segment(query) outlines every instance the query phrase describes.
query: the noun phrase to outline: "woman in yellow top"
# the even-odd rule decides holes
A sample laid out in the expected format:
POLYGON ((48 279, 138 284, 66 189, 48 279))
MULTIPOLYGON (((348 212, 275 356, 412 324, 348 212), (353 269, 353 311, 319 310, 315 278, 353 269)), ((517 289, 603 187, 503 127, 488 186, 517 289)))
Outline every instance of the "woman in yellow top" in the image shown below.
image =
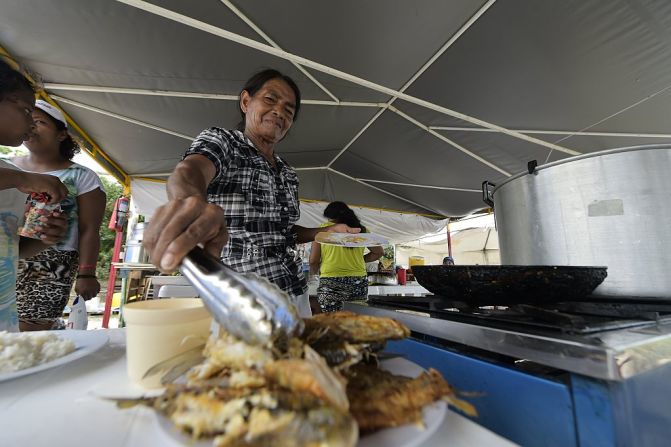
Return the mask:
MULTIPOLYGON (((349 301, 366 299, 368 294, 368 284, 365 263, 378 260, 383 254, 383 247, 368 247, 369 253, 364 254, 364 247, 342 247, 327 245, 322 245, 313 241, 310 257, 310 269, 312 274, 320 274, 318 290, 318 300, 322 312, 335 312, 343 309, 343 301, 349 301)), ((324 215, 329 221, 321 226, 325 227, 336 224, 345 224, 353 228, 361 228, 362 233, 367 231, 356 215, 345 203, 337 201, 329 204, 324 211, 324 215)))

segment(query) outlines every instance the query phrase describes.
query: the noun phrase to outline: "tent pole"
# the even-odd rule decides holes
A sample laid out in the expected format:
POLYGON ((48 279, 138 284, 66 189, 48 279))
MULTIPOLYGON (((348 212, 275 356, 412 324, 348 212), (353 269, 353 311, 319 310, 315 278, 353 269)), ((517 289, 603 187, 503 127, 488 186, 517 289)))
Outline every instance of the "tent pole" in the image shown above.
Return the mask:
POLYGON ((445 115, 451 116, 476 125, 493 129, 512 137, 572 155, 579 155, 582 153, 549 142, 513 131, 506 128, 463 113, 456 111, 381 85, 288 52, 280 50, 271 46, 195 19, 165 8, 140 0, 115 0, 118 2, 165 18, 225 39, 304 66, 372 90, 391 96, 445 115))
MULTIPOLYGON (((282 48, 274 41, 257 25, 243 13, 229 0, 220 0, 226 6, 236 15, 258 34, 267 42, 275 48, 282 50, 282 48)), ((291 63, 326 94, 336 102, 340 100, 302 66, 292 61, 291 63)))
POLYGON ((512 175, 512 174, 472 152, 464 147, 441 134, 431 129, 427 126, 406 114, 393 106, 387 107, 393 112, 421 128, 435 137, 445 142, 469 156, 493 169, 509 177, 512 175))
MULTIPOLYGON (((206 93, 164 90, 101 86, 77 84, 53 83, 43 83, 44 90, 89 92, 121 94, 169 97, 196 99, 204 99, 234 101, 239 101, 239 95, 233 95, 213 93, 206 93)), ((301 99, 301 105, 307 105, 339 106, 348 107, 361 107, 382 108, 386 107, 386 103, 372 102, 346 101, 339 101, 311 99, 301 99)))
POLYGON ((119 257, 123 236, 123 231, 116 231, 113 253, 110 265, 110 270, 106 294, 105 306, 104 310, 102 326, 104 328, 108 328, 111 314, 111 310, 115 285, 117 270, 113 263, 119 262, 119 257))
MULTIPOLYGON (((463 24, 457 32, 453 34, 450 38, 400 89, 399 92, 403 93, 444 53, 494 4, 495 0, 490 0, 485 4, 463 24)), ((331 167, 350 146, 358 139, 361 134, 377 120, 387 107, 394 103, 398 98, 398 96, 394 96, 385 104, 385 108, 381 109, 343 149, 332 159, 328 166, 331 167)))
POLYGON ((464 188, 450 187, 427 185, 397 182, 378 180, 363 178, 358 179, 365 182, 386 184, 411 187, 452 191, 469 192, 481 193, 481 190, 464 188))
POLYGON ((483 252, 485 252, 487 251, 487 247, 488 241, 490 237, 491 233, 491 228, 489 228, 487 234, 487 235, 483 249, 483 252))
POLYGON ((450 221, 448 218, 448 222, 446 226, 447 243, 448 247, 448 254, 451 258, 452 256, 452 245, 450 227, 450 221))
POLYGON ((54 95, 52 97, 56 100, 63 103, 68 104, 101 114, 144 127, 164 133, 191 141, 195 140, 195 137, 172 131, 168 129, 157 126, 141 121, 122 115, 92 106, 76 101, 54 95))
POLYGON ((411 200, 374 186, 364 182, 358 179, 336 170, 332 168, 327 168, 327 171, 332 172, 336 174, 349 179, 360 184, 367 186, 367 187, 378 191, 401 200, 418 207, 421 209, 426 209, 425 207, 411 200))
MULTIPOLYGON (((515 131, 526 134, 564 135, 575 136, 593 136, 616 137, 647 138, 671 138, 671 134, 657 133, 642 133, 620 132, 577 131, 545 130, 515 129, 515 131)), ((485 128, 480 128, 457 126, 429 126, 429 129, 443 131, 483 132, 488 133, 497 133, 494 130, 485 128)))

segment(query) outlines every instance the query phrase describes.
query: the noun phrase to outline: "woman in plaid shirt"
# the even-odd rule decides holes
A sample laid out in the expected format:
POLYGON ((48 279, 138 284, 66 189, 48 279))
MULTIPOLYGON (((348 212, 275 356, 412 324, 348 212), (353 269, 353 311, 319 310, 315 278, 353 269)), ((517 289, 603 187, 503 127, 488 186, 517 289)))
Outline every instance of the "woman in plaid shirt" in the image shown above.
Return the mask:
MULTIPOLYGON (((169 178, 167 186, 169 202, 157 209, 145 235, 144 244, 151 256, 152 262, 165 272, 174 271, 188 251, 199 243, 208 251, 239 272, 253 272, 266 277, 292 296, 302 316, 310 316, 306 281, 301 268, 302 263, 295 250, 296 244, 312 241, 321 228, 306 228, 295 225, 300 215, 298 193, 299 178, 289 164, 275 153, 275 146, 284 138, 296 119, 300 108, 300 91, 293 80, 277 71, 268 69, 258 73, 248 80, 240 95, 241 122, 234 131, 215 127, 203 131, 195 140, 169 178)), ((357 233, 361 230, 341 224, 329 227, 328 231, 357 233)))

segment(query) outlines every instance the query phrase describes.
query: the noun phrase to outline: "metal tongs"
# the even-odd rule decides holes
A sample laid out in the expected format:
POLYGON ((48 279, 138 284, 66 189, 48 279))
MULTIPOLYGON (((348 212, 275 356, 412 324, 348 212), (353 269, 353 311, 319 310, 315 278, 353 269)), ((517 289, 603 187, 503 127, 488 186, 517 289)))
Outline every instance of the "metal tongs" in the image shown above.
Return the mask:
POLYGON ((288 337, 302 332, 304 325, 288 294, 266 279, 254 274, 240 274, 207 253, 201 247, 196 247, 187 254, 180 267, 180 271, 192 284, 200 294, 204 304, 217 322, 233 335, 250 344, 264 345, 282 337, 288 337))

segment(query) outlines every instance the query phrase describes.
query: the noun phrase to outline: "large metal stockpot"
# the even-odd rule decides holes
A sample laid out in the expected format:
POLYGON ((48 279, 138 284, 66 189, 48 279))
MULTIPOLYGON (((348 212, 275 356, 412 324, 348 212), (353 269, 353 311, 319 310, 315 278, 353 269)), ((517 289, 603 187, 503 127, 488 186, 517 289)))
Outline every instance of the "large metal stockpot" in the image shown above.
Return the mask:
POLYGON ((640 297, 647 300, 671 300, 671 207, 669 201, 671 190, 671 144, 614 149, 571 158, 537 167, 530 166, 529 171, 515 176, 496 186, 485 181, 483 188, 485 201, 494 206, 502 264, 533 265, 591 265, 608 267, 608 278, 595 290, 594 295, 622 299, 629 297, 640 297))

